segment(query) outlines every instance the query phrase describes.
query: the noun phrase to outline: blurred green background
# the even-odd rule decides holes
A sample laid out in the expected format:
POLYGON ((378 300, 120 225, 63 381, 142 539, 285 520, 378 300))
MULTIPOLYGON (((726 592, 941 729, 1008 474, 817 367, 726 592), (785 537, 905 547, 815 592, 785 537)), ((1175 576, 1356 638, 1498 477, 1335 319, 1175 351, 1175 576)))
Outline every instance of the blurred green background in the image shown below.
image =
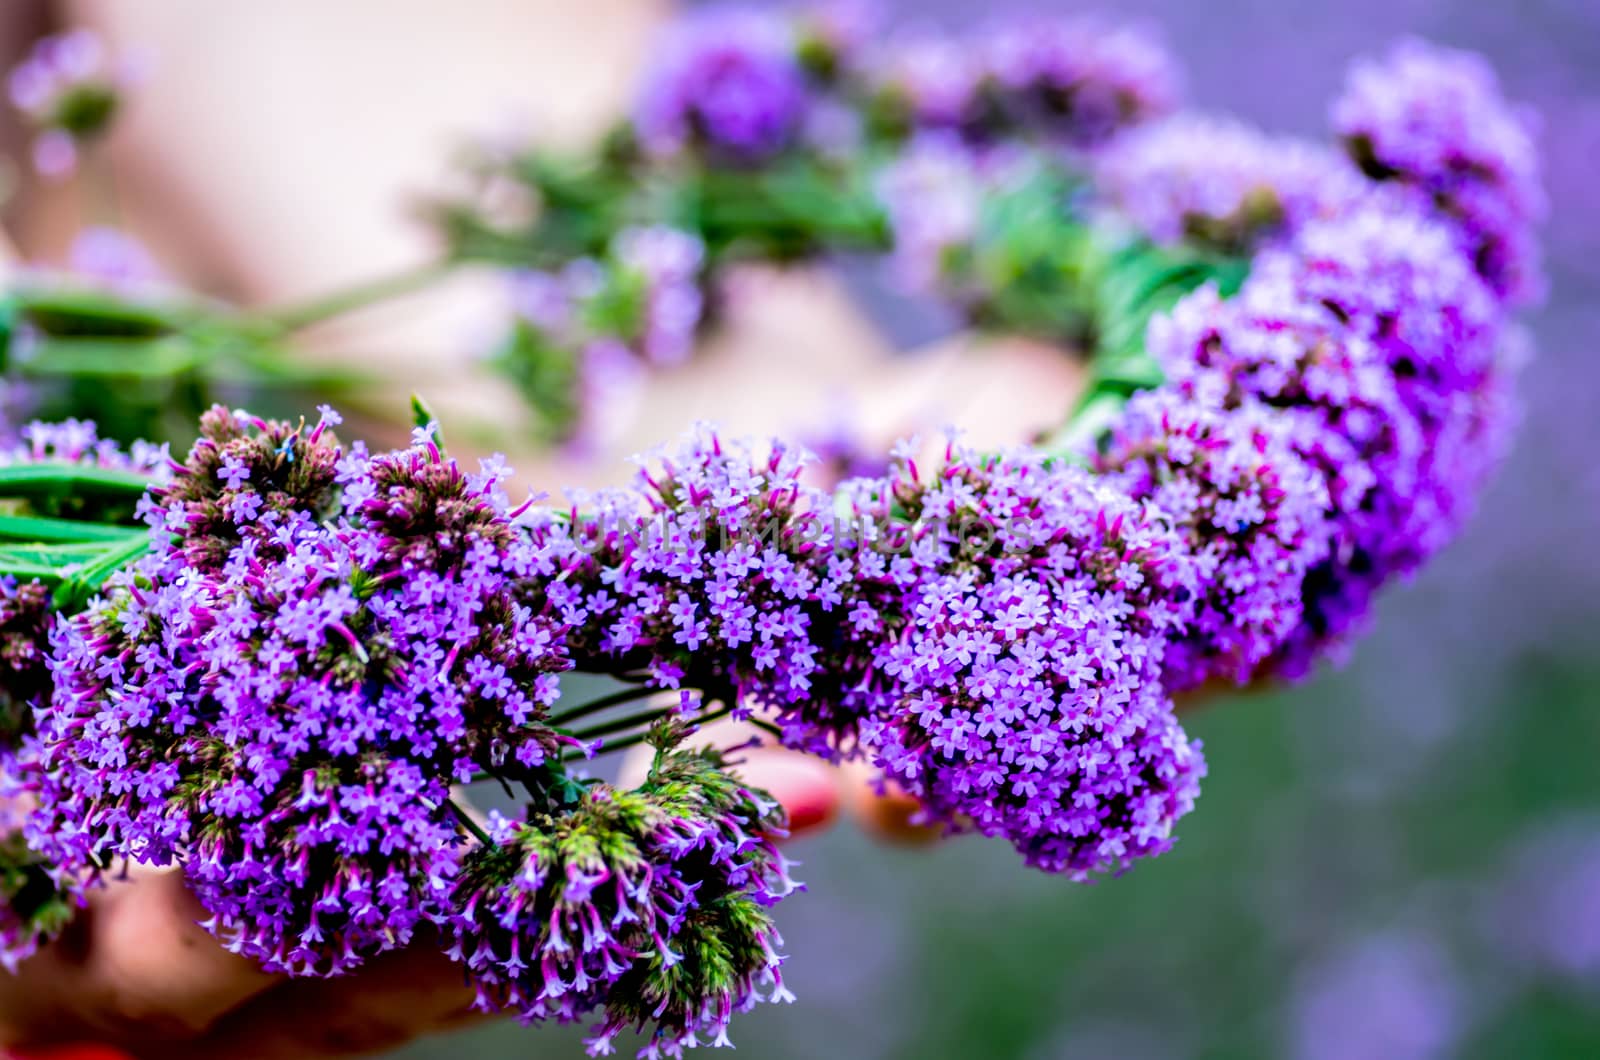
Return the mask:
MULTIPOLYGON (((1349 59, 1410 32, 1488 53, 1513 95, 1540 106, 1554 218, 1547 236, 1552 298, 1531 320, 1540 355, 1524 381, 1529 417, 1517 451, 1469 533, 1413 584, 1393 590, 1350 665, 1301 688, 1214 702, 1189 719, 1211 762, 1203 796, 1175 851, 1120 879, 1080 887, 1025 870, 1007 848, 970 838, 929 850, 882 848, 848 826, 793 845, 809 890, 780 909, 798 1005, 753 1011, 735 1024, 739 1055, 775 1060, 823 1057, 911 1060, 1296 1057, 1307 1058, 1600 1057, 1600 567, 1592 554, 1600 527, 1600 479, 1592 458, 1600 439, 1600 196, 1600 5, 1588 0, 1487 3, 1477 0, 1352 0, 1341 4, 1140 0, 1114 14, 1156 20, 1190 72, 1190 99, 1286 130, 1318 134, 1349 59)), ((579 1033, 490 1026, 397 1053, 408 1058, 580 1056, 579 1033)), ((891 9, 956 24, 979 17, 972 4, 903 0, 891 9)), ((890 305, 882 319, 891 331, 915 336, 922 320, 914 307, 890 305)))

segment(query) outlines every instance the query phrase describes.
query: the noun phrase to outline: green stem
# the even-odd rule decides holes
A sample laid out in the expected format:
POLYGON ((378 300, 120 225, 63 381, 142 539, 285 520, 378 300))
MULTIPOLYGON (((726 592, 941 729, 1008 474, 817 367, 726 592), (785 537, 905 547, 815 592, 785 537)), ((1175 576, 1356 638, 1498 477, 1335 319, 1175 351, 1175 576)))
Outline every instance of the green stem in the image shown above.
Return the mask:
POLYGON ((586 729, 571 733, 575 738, 587 741, 596 737, 627 730, 639 726, 647 726, 678 712, 676 705, 645 711, 600 722, 586 729))
POLYGON ((451 272, 458 266, 452 259, 427 263, 356 285, 310 301, 268 313, 266 318, 269 323, 286 332, 292 332, 359 309, 425 288, 451 272))
MULTIPOLYGON (((644 729, 603 744, 598 753, 603 754, 627 749, 647 742, 651 736, 650 729, 644 729)), ((716 710, 691 719, 697 726, 707 724, 727 716, 733 709, 731 705, 724 704, 716 710)), ((586 756, 580 752, 574 751, 563 756, 562 761, 567 762, 583 760, 586 756)))
POLYGON ((650 686, 640 686, 621 690, 578 705, 549 717, 546 722, 553 727, 559 727, 605 709, 636 701, 656 694, 663 690, 650 686))

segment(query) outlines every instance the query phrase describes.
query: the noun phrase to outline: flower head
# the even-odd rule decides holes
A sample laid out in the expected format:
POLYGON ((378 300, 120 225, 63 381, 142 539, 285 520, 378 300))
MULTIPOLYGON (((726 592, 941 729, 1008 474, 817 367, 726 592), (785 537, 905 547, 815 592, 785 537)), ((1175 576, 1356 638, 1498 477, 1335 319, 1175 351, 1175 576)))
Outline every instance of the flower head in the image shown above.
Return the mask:
POLYGON ((28 827, 33 846, 68 867, 115 856, 158 865, 181 862, 219 940, 269 968, 307 974, 337 974, 377 951, 402 945, 441 899, 459 854, 447 785, 488 766, 512 773, 537 770, 568 741, 540 722, 557 693, 556 673, 569 667, 561 624, 525 577, 535 564, 531 543, 513 530, 497 474, 466 475, 428 439, 392 455, 340 450, 325 427, 264 422, 214 409, 182 472, 146 511, 153 531, 150 555, 112 581, 90 609, 57 628, 52 653, 55 698, 39 712, 41 806, 28 827))
POLYGON ((922 800, 930 816, 1010 840, 1032 865, 1080 879, 1168 849, 1172 823, 1191 808, 1204 762, 1174 718, 1160 680, 1164 647, 1192 619, 1196 570, 1193 555, 1157 511, 1081 471, 1021 453, 983 459, 952 444, 943 464, 924 476, 913 461, 901 462, 880 485, 859 484, 857 504, 875 507, 879 517, 898 507, 909 517, 896 593, 879 595, 886 622, 875 675, 887 704, 861 725, 861 741, 885 772, 922 800))
POLYGON ((1344 91, 1333 107, 1333 125, 1355 161, 1372 177, 1411 188, 1449 219, 1469 258, 1498 295, 1516 304, 1536 300, 1543 290, 1533 229, 1546 212, 1535 139, 1537 121, 1532 112, 1507 102, 1491 66, 1480 56, 1413 39, 1400 42, 1386 56, 1354 63, 1344 91))
POLYGON ((1094 459, 1096 468, 1137 500, 1154 502, 1176 525, 1199 560, 1199 590, 1194 621, 1168 646, 1164 671, 1167 688, 1176 691, 1196 687, 1213 678, 1245 683, 1303 620, 1301 589, 1307 572, 1328 557, 1331 534, 1327 481, 1292 446, 1292 417, 1251 400, 1229 410, 1210 407, 1168 390, 1137 394, 1094 459))
POLYGON ((1000 98, 1000 108, 1014 113, 1013 121, 1053 142, 1079 147, 1094 147, 1121 130, 1171 112, 1181 102, 1181 76, 1170 54, 1150 33, 1131 25, 1110 25, 1095 19, 1077 17, 1022 18, 994 27, 979 44, 989 85, 1000 98))
POLYGON ((779 971, 781 942, 766 910, 794 889, 773 840, 782 835, 783 817, 776 804, 721 769, 720 755, 663 748, 643 786, 631 791, 593 783, 573 801, 513 822, 497 816, 491 827, 492 844, 468 853, 453 892, 447 926, 455 938, 449 954, 464 964, 484 1010, 509 1010, 527 1022, 580 1019, 599 1009, 604 1015, 590 1043, 591 1052, 610 1052, 610 1041, 630 1026, 649 1029, 650 1041, 640 1056, 675 1056, 696 1044, 725 1044, 729 1017, 759 1001, 787 998, 779 971))
POLYGON ((635 488, 580 497, 585 509, 563 519, 545 518, 536 531, 549 566, 541 570, 573 628, 574 652, 610 672, 642 675, 658 686, 699 688, 731 705, 782 708, 831 698, 834 710, 849 711, 855 695, 837 687, 840 669, 823 651, 832 648, 844 598, 858 572, 847 562, 831 563, 834 528, 826 496, 801 480, 810 456, 775 443, 765 452, 701 426, 676 448, 664 449, 645 462, 635 488))
POLYGON ((1097 161, 1097 177, 1108 199, 1157 243, 1176 243, 1185 239, 1228 252, 1246 252, 1291 234, 1316 217, 1331 216, 1370 191, 1357 170, 1329 148, 1292 138, 1271 137, 1244 123, 1221 117, 1184 113, 1127 132, 1106 148, 1097 161))
POLYGON ((1302 590, 1307 617, 1285 648, 1279 671, 1293 675, 1364 622, 1372 592, 1394 577, 1409 574, 1454 535, 1498 454, 1511 407, 1501 321, 1494 302, 1436 224, 1386 211, 1355 211, 1336 220, 1313 223, 1285 251, 1262 256, 1241 293, 1226 304, 1205 288, 1150 324, 1149 346, 1181 394, 1231 408, 1250 399, 1293 412, 1291 435, 1294 450, 1325 477, 1335 533, 1329 560, 1310 571, 1302 590))
POLYGON ((661 55, 645 78, 634 109, 634 127, 642 147, 653 156, 671 155, 695 146, 740 162, 763 160, 791 145, 803 131, 810 97, 791 25, 780 16, 754 11, 715 9, 678 21, 663 44, 661 55))

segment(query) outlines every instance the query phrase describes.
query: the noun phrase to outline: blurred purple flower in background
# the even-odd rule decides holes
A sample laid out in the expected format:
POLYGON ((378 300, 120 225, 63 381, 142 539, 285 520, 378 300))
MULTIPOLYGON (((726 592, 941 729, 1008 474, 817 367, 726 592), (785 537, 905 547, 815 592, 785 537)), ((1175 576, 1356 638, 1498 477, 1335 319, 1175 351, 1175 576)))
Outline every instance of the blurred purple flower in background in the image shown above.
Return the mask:
POLYGON ((790 145, 802 129, 810 98, 804 74, 795 53, 793 28, 786 19, 756 11, 733 7, 703 11, 674 25, 662 45, 663 53, 646 75, 634 117, 636 133, 643 148, 652 155, 669 155, 696 145, 736 158, 761 159, 790 145))
POLYGON ((1333 105, 1333 123, 1367 173, 1416 188, 1456 220, 1461 237, 1478 267, 1499 294, 1516 304, 1536 301, 1543 293, 1543 280, 1529 232, 1547 210, 1535 140, 1538 120, 1529 108, 1507 106, 1493 68, 1482 56, 1409 39, 1393 48, 1382 60, 1362 59, 1352 68, 1346 91, 1333 105))
POLYGON ((1511 851, 1485 926, 1487 935, 1511 960, 1555 977, 1574 980, 1590 988, 1600 987, 1600 825, 1593 820, 1560 822, 1546 827, 1517 843, 1511 851))
POLYGON ((1434 941, 1418 933, 1395 931, 1374 934, 1354 941, 1320 959, 1302 974, 1295 993, 1290 1030, 1290 1054, 1297 1060, 1428 1060, 1453 1055, 1454 1046, 1464 1031, 1467 1012, 1461 988, 1446 954, 1434 941))
POLYGON ((33 148, 34 167, 43 177, 64 178, 76 168, 80 146, 106 132, 121 103, 122 93, 137 76, 136 64, 111 56, 103 40, 91 31, 79 29, 39 41, 27 58, 10 72, 8 85, 11 102, 27 118, 36 135, 33 148))

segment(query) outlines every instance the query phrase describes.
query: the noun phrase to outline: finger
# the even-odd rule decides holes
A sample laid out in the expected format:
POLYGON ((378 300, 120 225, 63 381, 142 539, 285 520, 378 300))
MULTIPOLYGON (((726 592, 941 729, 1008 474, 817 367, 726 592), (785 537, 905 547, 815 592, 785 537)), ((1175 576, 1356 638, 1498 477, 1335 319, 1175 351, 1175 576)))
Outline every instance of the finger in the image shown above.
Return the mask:
POLYGON ((790 835, 820 830, 837 818, 841 801, 836 770, 821 760, 784 748, 759 748, 740 753, 742 761, 732 765, 731 770, 749 784, 767 792, 784 807, 788 815, 790 835))
POLYGON ((151 1038, 186 1037, 203 1031, 230 1010, 273 985, 278 978, 262 971, 257 965, 226 950, 199 925, 209 915, 188 890, 180 871, 137 871, 126 881, 112 881, 98 901, 82 977, 82 992, 91 1012, 98 1013, 111 1029, 151 1038))
MULTIPOLYGON (((759 729, 746 723, 723 721, 702 728, 694 737, 697 744, 728 748, 739 747, 729 764, 729 769, 754 787, 761 788, 782 804, 788 814, 790 835, 822 829, 838 817, 841 799, 836 769, 820 759, 784 748, 770 745, 746 747, 753 738, 767 738, 759 729)), ((646 779, 653 754, 649 747, 635 747, 626 752, 619 772, 618 785, 624 787, 636 787, 646 779)))
POLYGON ((81 1040, 105 1040, 132 1043, 166 1042, 200 1033, 240 1003, 270 987, 276 981, 248 961, 227 952, 197 924, 205 914, 176 872, 143 870, 91 892, 88 905, 55 942, 24 963, 16 975, 0 976, 0 1026, 6 1044, 37 1047, 81 1040))
POLYGON ((847 809, 862 826, 879 838, 910 844, 930 842, 940 834, 940 828, 919 822, 920 802, 892 779, 883 778, 878 770, 867 762, 853 761, 845 763, 841 770, 847 809))
POLYGON ((446 1030, 483 1017, 472 1009, 474 991, 467 986, 462 966, 448 959, 430 934, 406 949, 378 955, 350 975, 329 979, 288 979, 238 1008, 189 1045, 151 1054, 173 1060, 247 1056, 255 1060, 299 1060, 361 1056, 394 1048, 421 1035, 446 1030))

